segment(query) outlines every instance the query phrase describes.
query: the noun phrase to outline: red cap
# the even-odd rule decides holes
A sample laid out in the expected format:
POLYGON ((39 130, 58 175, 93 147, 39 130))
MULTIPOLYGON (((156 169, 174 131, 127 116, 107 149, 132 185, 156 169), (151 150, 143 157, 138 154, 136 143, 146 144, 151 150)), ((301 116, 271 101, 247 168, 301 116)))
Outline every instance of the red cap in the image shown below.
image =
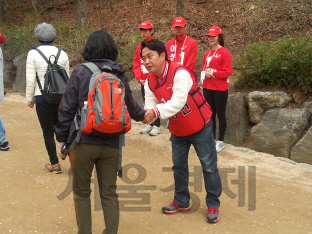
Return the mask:
POLYGON ((140 28, 141 29, 153 29, 153 24, 149 21, 145 21, 141 23, 140 28))
POLYGON ((172 28, 173 27, 185 27, 186 23, 185 19, 182 17, 176 17, 173 22, 172 28))
POLYGON ((205 35, 208 36, 216 36, 223 33, 222 32, 222 31, 220 27, 215 25, 216 26, 212 26, 209 30, 209 32, 205 35))

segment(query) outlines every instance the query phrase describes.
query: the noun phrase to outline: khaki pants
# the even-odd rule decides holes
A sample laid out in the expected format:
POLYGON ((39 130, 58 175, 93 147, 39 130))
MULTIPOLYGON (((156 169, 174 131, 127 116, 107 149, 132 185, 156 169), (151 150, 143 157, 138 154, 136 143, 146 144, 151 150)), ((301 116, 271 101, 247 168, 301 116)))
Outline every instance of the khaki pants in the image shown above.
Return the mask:
POLYGON ((118 196, 116 192, 117 171, 118 165, 118 148, 113 148, 107 145, 101 145, 79 144, 74 150, 70 150, 70 161, 73 174, 73 188, 76 217, 78 228, 78 234, 92 234, 91 207, 91 202, 90 198, 91 192, 90 186, 93 168, 95 164, 98 181, 102 207, 104 215, 106 229, 103 232, 103 234, 117 234, 119 222, 119 209, 118 196))

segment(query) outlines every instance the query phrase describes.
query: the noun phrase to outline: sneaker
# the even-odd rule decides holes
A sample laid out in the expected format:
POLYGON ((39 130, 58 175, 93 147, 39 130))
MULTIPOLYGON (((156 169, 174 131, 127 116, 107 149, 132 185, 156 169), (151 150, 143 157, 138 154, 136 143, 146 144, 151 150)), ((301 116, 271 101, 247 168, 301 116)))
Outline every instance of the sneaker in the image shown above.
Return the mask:
POLYGON ((220 152, 225 149, 225 143, 224 145, 223 141, 216 141, 216 151, 219 152, 220 152))
POLYGON ((52 173, 57 174, 62 173, 60 164, 58 164, 60 163, 56 164, 53 165, 49 163, 47 164, 46 164, 44 169, 50 172, 54 172, 52 173))
POLYGON ((156 135, 160 134, 160 127, 154 126, 153 125, 152 129, 149 134, 151 136, 158 136, 156 135))
POLYGON ((207 217, 207 222, 210 223, 214 223, 218 222, 220 218, 219 217, 219 210, 216 208, 208 208, 207 217))
POLYGON ((152 128, 152 126, 147 124, 140 132, 142 134, 149 134, 151 132, 152 128))
POLYGON ((3 151, 8 151, 9 149, 9 147, 8 142, 2 142, 4 143, 0 143, 0 150, 3 151))
POLYGON ((176 202, 172 202, 169 206, 162 207, 162 211, 165 213, 172 214, 174 214, 178 212, 186 212, 191 210, 191 207, 189 206, 187 207, 181 206, 177 203, 176 202))

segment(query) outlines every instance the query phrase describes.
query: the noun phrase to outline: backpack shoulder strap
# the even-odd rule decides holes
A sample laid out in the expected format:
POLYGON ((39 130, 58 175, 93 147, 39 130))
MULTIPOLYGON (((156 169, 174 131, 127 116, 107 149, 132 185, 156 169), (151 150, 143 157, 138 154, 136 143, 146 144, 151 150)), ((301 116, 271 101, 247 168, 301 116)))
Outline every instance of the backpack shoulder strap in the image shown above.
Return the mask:
POLYGON ((58 60, 60 56, 61 51, 58 47, 58 52, 55 58, 54 64, 57 64, 58 60))
POLYGON ((89 92, 91 91, 95 84, 95 82, 97 78, 98 77, 93 75, 96 73, 100 74, 101 72, 101 71, 94 63, 90 62, 81 64, 82 65, 89 69, 92 73, 92 74, 89 84, 89 92))
POLYGON ((36 50, 44 59, 48 64, 50 63, 46 56, 41 52, 42 51, 37 48, 36 50))
POLYGON ((101 71, 94 63, 90 62, 81 64, 82 65, 89 69, 93 74, 97 72, 101 72, 101 71))

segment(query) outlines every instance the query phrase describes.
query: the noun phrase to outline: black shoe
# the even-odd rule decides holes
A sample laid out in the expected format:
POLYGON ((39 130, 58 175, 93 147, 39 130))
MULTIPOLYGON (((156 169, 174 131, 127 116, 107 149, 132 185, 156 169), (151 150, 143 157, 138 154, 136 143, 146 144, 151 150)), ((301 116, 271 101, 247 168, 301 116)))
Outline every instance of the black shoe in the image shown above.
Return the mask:
POLYGON ((2 142, 4 143, 0 143, 0 150, 3 151, 8 151, 9 149, 9 147, 8 142, 2 142))

